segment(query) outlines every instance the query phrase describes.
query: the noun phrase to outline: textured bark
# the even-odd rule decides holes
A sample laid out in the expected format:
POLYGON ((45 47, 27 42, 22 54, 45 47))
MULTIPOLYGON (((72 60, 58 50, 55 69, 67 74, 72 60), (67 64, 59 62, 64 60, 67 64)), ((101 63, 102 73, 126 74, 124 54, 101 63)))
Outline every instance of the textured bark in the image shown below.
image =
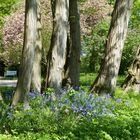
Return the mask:
POLYGON ((69 74, 71 85, 72 86, 77 89, 77 87, 79 87, 80 68, 80 54, 81 48, 80 31, 80 21, 79 23, 80 18, 78 8, 78 4, 77 0, 70 0, 70 8, 69 12, 70 16, 69 15, 70 19, 70 43, 71 47, 70 45, 71 50, 70 54, 69 73, 69 74))
POLYGON ((79 20, 80 16, 79 15, 78 4, 77 0, 70 0, 69 5, 69 12, 70 28, 70 35, 67 46, 67 60, 65 66, 67 67, 65 73, 65 77, 63 81, 63 83, 64 85, 69 84, 75 89, 77 89, 78 86, 79 88, 79 84, 80 68, 80 54, 81 48, 80 31, 80 24, 79 20))
POLYGON ((21 63, 20 71, 18 79, 18 81, 15 94, 13 98, 12 105, 15 106, 20 101, 25 102, 23 103, 28 104, 27 95, 29 93, 31 82, 32 71, 34 58, 35 47, 36 43, 37 35, 36 28, 37 30, 37 0, 26 0, 25 13, 25 25, 24 40, 22 56, 21 63))
POLYGON ((35 52, 35 56, 33 65, 32 78, 31 85, 31 89, 32 91, 41 92, 41 66, 42 50, 42 45, 41 30, 41 16, 40 5, 39 0, 37 2, 37 36, 36 43, 35 52))
POLYGON ((105 49, 105 57, 103 63, 101 67, 100 72, 93 84, 91 88, 91 91, 95 91, 96 93, 103 94, 109 94, 113 95, 116 87, 116 80, 117 78, 120 65, 121 57, 124 44, 124 41, 126 37, 127 31, 131 8, 133 4, 133 0, 116 0, 114 10, 113 10, 111 23, 108 35, 108 38, 106 42, 105 49))
POLYGON ((131 65, 128 71, 128 74, 123 84, 122 83, 122 88, 126 91, 127 91, 131 89, 136 92, 140 93, 140 44, 137 49, 136 55, 134 60, 131 65))
POLYGON ((50 87, 55 89, 57 92, 60 87, 61 89, 62 84, 62 81, 64 73, 64 67, 66 59, 66 55, 67 39, 68 25, 69 7, 69 0, 52 0, 52 5, 53 23, 53 31, 51 40, 51 44, 50 49, 48 53, 47 63, 47 70, 46 83, 46 87, 50 87))

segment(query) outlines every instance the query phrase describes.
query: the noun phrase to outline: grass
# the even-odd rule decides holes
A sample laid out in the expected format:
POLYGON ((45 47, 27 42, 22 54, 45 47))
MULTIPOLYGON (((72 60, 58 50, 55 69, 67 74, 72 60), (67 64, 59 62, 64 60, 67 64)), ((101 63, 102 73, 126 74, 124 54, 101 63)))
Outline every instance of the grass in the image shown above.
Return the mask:
POLYGON ((0 92, 3 93, 12 92, 16 89, 13 87, 0 87, 0 92))
MULTIPOLYGON (((80 82, 81 86, 90 86, 94 81, 96 79, 97 73, 81 73, 80 76, 80 82)), ((125 75, 119 75, 118 79, 117 80, 117 86, 120 86, 123 82, 125 78, 125 75)))
MULTIPOLYGON (((97 75, 96 73, 81 73, 80 76, 80 84, 82 87, 86 87, 89 88, 90 86, 94 81, 97 75)), ((1 93, 10 92, 14 90, 16 88, 10 87, 0 87, 0 91, 1 93)), ((117 84, 118 87, 121 85, 125 78, 125 77, 126 76, 122 75, 118 77, 117 84)), ((14 80, 18 78, 15 77, 6 77, 2 78, 2 80, 14 80)))
POLYGON ((17 77, 1 77, 0 80, 17 80, 17 77))

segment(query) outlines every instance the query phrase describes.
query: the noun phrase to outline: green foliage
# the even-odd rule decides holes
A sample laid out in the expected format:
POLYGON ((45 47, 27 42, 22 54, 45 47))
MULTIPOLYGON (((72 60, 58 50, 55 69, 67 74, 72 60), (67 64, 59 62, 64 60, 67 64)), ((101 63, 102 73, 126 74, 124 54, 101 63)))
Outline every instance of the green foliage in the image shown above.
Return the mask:
POLYGON ((129 26, 132 28, 140 28, 139 22, 140 18, 140 0, 135 0, 134 3, 132 10, 132 14, 130 20, 129 26))
POLYGON ((97 11, 95 7, 91 7, 87 8, 84 12, 83 10, 83 14, 91 14, 97 11))
POLYGON ((114 5, 115 1, 116 0, 107 0, 110 5, 114 5))
POLYGON ((81 58, 81 71, 84 72, 94 72, 92 71, 96 72, 98 71, 102 60, 103 59, 104 47, 107 35, 109 27, 109 23, 107 21, 103 21, 97 25, 92 31, 92 35, 90 36, 84 36, 82 42, 82 47, 83 51, 82 49, 84 55, 81 58))
POLYGON ((1 26, 4 20, 4 17, 10 14, 11 12, 12 6, 18 1, 16 0, 0 0, 0 12, 1 10, 0 15, 0 24, 1 26))
POLYGON ((134 29, 130 29, 128 32, 127 38, 125 42, 125 45, 123 50, 121 62, 120 69, 119 73, 122 74, 126 73, 126 72, 130 66, 132 62, 134 59, 136 53, 136 49, 140 43, 140 30, 134 29))

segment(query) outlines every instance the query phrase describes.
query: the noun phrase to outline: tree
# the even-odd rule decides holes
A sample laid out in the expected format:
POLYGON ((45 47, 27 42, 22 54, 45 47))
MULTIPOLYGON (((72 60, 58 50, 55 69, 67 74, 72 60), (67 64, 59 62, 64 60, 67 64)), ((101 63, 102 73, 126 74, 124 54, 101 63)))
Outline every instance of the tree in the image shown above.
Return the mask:
POLYGON ((129 91, 127 90, 132 89, 137 92, 140 92, 140 44, 137 48, 137 49, 134 61, 132 63, 128 71, 128 74, 125 80, 124 79, 124 84, 123 82, 122 87, 125 91, 129 91))
POLYGON ((41 29, 42 29, 41 26, 41 16, 40 5, 39 0, 37 0, 37 32, 35 51, 35 56, 33 64, 32 77, 31 86, 31 90, 35 91, 40 93, 41 91, 41 66, 42 50, 42 44, 41 29))
POLYGON ((26 0, 25 4, 25 23, 24 40, 22 56, 21 63, 20 71, 17 85, 15 94, 13 98, 12 105, 15 106, 19 101, 23 101, 26 104, 28 104, 27 94, 29 93, 31 82, 32 74, 32 70, 34 62, 35 49, 37 36, 37 0, 26 0))
POLYGON ((129 18, 130 16, 130 12, 133 4, 133 0, 116 0, 113 12, 109 31, 107 40, 105 46, 105 57, 101 66, 99 74, 91 87, 91 91, 95 91, 96 93, 103 94, 109 94, 113 95, 116 87, 116 81, 118 74, 121 58, 123 48, 125 39, 126 37, 128 25, 129 18))
POLYGON ((80 31, 80 25, 79 18, 80 18, 78 9, 78 5, 77 0, 70 0, 69 3, 69 12, 70 28, 70 35, 67 46, 67 60, 65 66, 65 77, 63 81, 63 84, 66 85, 68 81, 68 83, 74 88, 77 89, 77 87, 79 87, 80 68, 80 54, 81 48, 80 31))
POLYGON ((52 35, 50 48, 48 53, 47 64, 47 68, 46 83, 46 87, 50 87, 55 89, 57 92, 61 87, 64 74, 64 67, 66 59, 67 38, 68 28, 69 7, 69 0, 52 0, 51 2, 52 6, 53 24, 53 30, 52 35))

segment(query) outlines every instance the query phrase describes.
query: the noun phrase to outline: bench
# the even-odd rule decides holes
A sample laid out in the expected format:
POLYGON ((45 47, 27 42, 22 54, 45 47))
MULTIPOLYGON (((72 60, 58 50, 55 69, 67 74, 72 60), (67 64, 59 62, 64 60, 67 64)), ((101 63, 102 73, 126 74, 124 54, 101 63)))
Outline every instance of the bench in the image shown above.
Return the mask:
POLYGON ((10 77, 17 76, 17 71, 8 71, 4 72, 4 77, 10 77))

